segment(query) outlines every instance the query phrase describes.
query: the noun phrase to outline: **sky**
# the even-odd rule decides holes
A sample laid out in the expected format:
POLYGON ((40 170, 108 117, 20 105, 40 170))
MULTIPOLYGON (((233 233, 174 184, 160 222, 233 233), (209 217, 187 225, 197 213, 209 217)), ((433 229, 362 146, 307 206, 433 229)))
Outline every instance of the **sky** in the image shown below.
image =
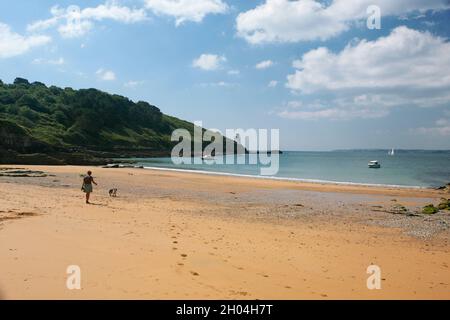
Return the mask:
POLYGON ((450 2, 446 0, 296 0, 116 0, 15 1, 1 0, 0 5, 0 80, 11 84, 17 76, 62 87, 93 88, 126 96, 135 101, 144 100, 159 107, 164 113, 191 121, 202 121, 204 127, 219 129, 279 129, 281 150, 317 150, 387 148, 408 149, 450 149, 450 2))

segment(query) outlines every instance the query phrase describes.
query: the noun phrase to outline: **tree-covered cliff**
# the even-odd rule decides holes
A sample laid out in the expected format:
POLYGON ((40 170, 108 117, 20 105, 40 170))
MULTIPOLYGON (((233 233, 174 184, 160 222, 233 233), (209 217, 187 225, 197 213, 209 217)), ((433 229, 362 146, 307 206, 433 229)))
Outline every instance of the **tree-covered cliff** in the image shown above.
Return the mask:
POLYGON ((146 102, 140 101, 136 103, 123 96, 113 95, 94 89, 75 90, 71 88, 48 87, 39 81, 31 83, 25 79, 17 78, 13 84, 6 84, 0 81, 0 163, 84 164, 104 163, 106 158, 168 155, 174 143, 170 141, 171 132, 177 128, 183 128, 193 132, 193 124, 164 114, 156 107, 146 102))

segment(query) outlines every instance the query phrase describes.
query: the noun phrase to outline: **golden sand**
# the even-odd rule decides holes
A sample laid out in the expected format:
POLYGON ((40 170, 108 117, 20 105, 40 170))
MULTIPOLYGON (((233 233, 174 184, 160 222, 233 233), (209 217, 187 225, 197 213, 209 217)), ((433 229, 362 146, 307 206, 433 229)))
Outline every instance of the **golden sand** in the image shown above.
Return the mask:
MULTIPOLYGON (((7 299, 299 299, 450 299, 450 274, 449 231, 443 228, 424 238, 414 236, 413 231, 420 234, 420 225, 408 230, 404 225, 419 223, 427 217, 397 217, 373 208, 388 208, 394 202, 414 208, 444 196, 439 191, 314 184, 146 170, 90 168, 99 184, 92 197, 93 205, 86 205, 83 198, 80 175, 87 171, 88 167, 72 167, 14 166, 43 171, 52 175, 41 178, 0 178, 0 298, 7 299), (70 290, 66 287, 67 269, 71 265, 78 265, 81 271, 81 290, 70 290), (367 268, 372 264, 381 267, 381 290, 367 289, 367 268), (118 198, 110 198, 107 190, 118 187, 118 198)), ((444 223, 449 215, 444 213, 429 223, 444 223)))

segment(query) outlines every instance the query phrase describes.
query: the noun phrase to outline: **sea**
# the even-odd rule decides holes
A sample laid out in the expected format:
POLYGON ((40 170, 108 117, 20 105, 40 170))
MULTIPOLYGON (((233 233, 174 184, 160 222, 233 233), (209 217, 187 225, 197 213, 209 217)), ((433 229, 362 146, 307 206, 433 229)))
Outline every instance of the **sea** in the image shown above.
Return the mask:
POLYGON ((268 167, 259 162, 252 164, 250 160, 255 160, 256 154, 248 155, 225 155, 216 157, 223 157, 222 162, 230 162, 234 164, 217 164, 210 161, 197 160, 203 163, 197 164, 191 163, 175 164, 170 157, 164 158, 130 158, 135 164, 151 169, 186 171, 213 174, 239 176, 249 176, 269 179, 305 181, 309 182, 368 185, 427 188, 443 186, 450 182, 450 150, 442 151, 414 150, 396 150, 394 155, 389 155, 389 150, 339 150, 322 152, 306 151, 284 151, 279 156, 279 170, 274 176, 261 176, 261 167, 268 167), (368 161, 378 160, 382 166, 378 169, 372 169, 368 167, 368 161), (238 164, 238 159, 245 164, 238 164))

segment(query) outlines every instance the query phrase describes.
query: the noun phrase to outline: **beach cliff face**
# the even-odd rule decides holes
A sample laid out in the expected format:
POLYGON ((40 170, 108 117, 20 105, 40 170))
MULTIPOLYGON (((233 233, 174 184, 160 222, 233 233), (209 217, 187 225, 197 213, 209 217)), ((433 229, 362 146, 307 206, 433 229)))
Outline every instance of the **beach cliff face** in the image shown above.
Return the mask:
POLYGON ((450 213, 445 209, 431 216, 420 213, 421 208, 430 203, 437 205, 447 194, 443 191, 424 189, 405 189, 291 182, 126 168, 119 169, 67 166, 16 166, 1 167, 0 184, 0 263, 0 298, 15 299, 250 299, 450 299, 449 263, 450 259, 450 213), (81 188, 81 176, 91 169, 96 182, 90 205, 85 205, 81 188), (81 290, 67 288, 68 272, 79 266, 81 290), (381 271, 379 289, 368 288, 369 270, 376 267, 381 271), (110 188, 118 188, 116 199, 107 195, 110 188))
POLYGON ((17 78, 13 84, 0 83, 0 163, 41 164, 61 164, 96 165, 109 163, 114 158, 169 156, 172 148, 176 143, 171 141, 172 132, 177 129, 184 129, 193 134, 194 124, 163 114, 158 107, 142 101, 134 102, 123 96, 113 95, 94 89, 75 90, 71 88, 48 87, 39 81, 31 83, 25 79, 17 78))
POLYGON ((4 121, 0 121, 0 129, 1 143, 4 148, 13 149, 25 153, 29 153, 37 150, 45 148, 45 145, 32 138, 20 127, 11 123, 4 121))

